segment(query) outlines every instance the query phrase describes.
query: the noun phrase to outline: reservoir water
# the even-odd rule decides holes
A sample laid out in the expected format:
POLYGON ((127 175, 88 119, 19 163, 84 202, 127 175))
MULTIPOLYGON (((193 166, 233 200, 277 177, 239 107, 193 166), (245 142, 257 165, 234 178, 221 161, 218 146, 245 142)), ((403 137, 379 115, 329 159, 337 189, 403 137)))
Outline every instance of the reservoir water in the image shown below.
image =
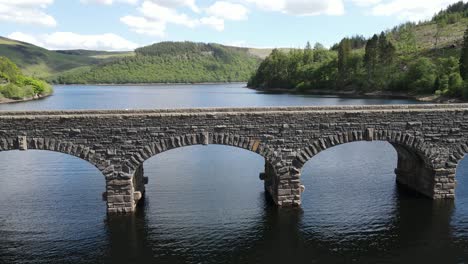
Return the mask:
MULTIPOLYGON (((395 181, 396 153, 392 146, 385 142, 357 142, 334 147, 319 154, 307 163, 302 174, 302 182, 306 188, 301 209, 277 209, 265 196, 263 184, 257 176, 263 171, 264 161, 258 154, 227 146, 194 146, 175 149, 156 156, 145 162, 145 176, 149 177, 144 206, 133 216, 106 216, 106 204, 100 197, 105 188, 104 176, 94 167, 85 161, 63 154, 44 151, 16 151, 0 152, 0 263, 354 263, 468 263, 468 160, 462 161, 457 170, 456 201, 434 201, 408 193, 398 188, 395 181)), ((376 99, 359 99, 281 94, 268 94, 244 88, 242 84, 155 86, 56 86, 54 96, 41 100, 16 104, 0 105, 0 110, 125 109, 210 107, 384 104, 410 104, 415 102, 408 100, 376 99)))

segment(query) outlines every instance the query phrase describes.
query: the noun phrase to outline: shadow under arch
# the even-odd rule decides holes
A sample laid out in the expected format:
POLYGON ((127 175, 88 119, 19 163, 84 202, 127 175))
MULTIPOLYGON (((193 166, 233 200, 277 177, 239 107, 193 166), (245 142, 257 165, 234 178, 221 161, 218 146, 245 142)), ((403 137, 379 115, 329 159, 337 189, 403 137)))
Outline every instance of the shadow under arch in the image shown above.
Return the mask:
POLYGON ((423 137, 414 134, 404 133, 400 131, 368 129, 366 130, 341 132, 330 135, 324 136, 312 141, 308 146, 300 150, 298 154, 292 163, 293 170, 300 175, 305 163, 323 151, 336 146, 352 142, 367 141, 384 141, 390 143, 396 150, 398 157, 398 163, 395 172, 397 176, 397 182, 403 186, 431 198, 435 198, 435 179, 437 171, 437 162, 433 161, 437 158, 438 153, 432 148, 430 143, 424 141, 423 137))

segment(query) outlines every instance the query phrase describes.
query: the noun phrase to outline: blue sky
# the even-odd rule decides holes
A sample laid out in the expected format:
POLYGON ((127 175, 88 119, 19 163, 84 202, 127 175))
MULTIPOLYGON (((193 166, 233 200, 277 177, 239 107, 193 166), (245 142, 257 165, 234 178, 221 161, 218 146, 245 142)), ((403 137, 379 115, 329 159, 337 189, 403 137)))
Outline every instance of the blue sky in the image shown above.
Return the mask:
POLYGON ((131 50, 137 47, 162 41, 182 41, 213 42, 231 45, 255 47, 303 47, 307 41, 316 42, 329 46, 337 42, 343 37, 358 34, 369 36, 409 20, 416 21, 428 19, 436 12, 457 0, 273 0, 45 0, 0 0, 0 35, 32 43, 51 49, 70 49, 131 50))

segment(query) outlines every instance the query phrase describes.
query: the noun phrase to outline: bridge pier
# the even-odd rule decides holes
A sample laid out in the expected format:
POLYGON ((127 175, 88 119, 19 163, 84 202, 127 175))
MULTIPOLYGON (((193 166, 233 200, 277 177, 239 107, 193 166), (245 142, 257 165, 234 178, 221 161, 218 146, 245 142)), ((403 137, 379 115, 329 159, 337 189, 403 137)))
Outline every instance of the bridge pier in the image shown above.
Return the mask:
POLYGON ((135 211, 138 204, 144 198, 145 190, 145 186, 148 182, 148 178, 144 176, 144 172, 143 165, 141 165, 131 174, 120 173, 127 176, 122 176, 117 179, 113 179, 107 180, 107 190, 104 196, 107 202, 107 212, 112 214, 117 213, 131 213, 135 211), (130 177, 127 175, 133 175, 130 177))
POLYGON ((424 160, 416 153, 402 146, 396 144, 392 144, 396 150, 398 155, 398 159, 397 168, 395 169, 396 179, 397 183, 402 186, 408 189, 416 192, 430 198, 434 198, 434 179, 435 173, 433 169, 428 166, 424 160))
POLYGON ((144 176, 144 170, 143 165, 140 165, 135 172, 133 178, 133 189, 134 201, 136 207, 142 199, 144 199, 145 191, 145 185, 148 184, 148 178, 144 176))
POLYGON ((260 174, 260 179, 264 181, 265 190, 275 203, 278 207, 286 207, 301 206, 301 195, 304 190, 304 186, 300 183, 300 173, 297 171, 291 170, 286 167, 275 168, 270 162, 266 161, 265 164, 265 172, 260 174))
POLYGON ((408 189, 433 199, 455 199, 455 194, 456 180, 455 178, 457 161, 455 162, 445 162, 444 159, 439 158, 435 158, 432 164, 428 164, 428 161, 424 160, 419 154, 404 147, 399 145, 393 144, 398 154, 398 165, 395 170, 397 183, 408 189))

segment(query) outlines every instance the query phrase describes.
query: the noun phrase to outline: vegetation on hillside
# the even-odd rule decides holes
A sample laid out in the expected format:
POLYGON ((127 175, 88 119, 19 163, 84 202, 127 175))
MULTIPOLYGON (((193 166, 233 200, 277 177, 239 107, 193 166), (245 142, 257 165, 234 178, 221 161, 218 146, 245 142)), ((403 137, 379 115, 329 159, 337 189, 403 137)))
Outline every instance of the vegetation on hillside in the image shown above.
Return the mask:
POLYGON ((44 81, 23 75, 20 70, 12 61, 5 57, 0 57, 0 97, 3 97, 16 100, 31 98, 47 95, 53 93, 52 87, 44 81))
POLYGON ((272 88, 295 89, 305 91, 312 89, 317 90, 352 90, 363 93, 380 91, 401 92, 408 94, 434 94, 455 97, 468 96, 468 30, 463 40, 463 32, 468 24, 468 4, 459 2, 436 14, 432 20, 418 24, 408 23, 399 26, 368 39, 358 36, 344 39, 329 50, 318 44, 313 49, 309 43, 304 50, 292 50, 288 53, 275 50, 264 60, 257 71, 251 78, 248 85, 257 88, 272 88))
POLYGON ((0 37, 0 55, 8 58, 20 68, 25 75, 36 77, 45 79, 53 75, 56 75, 66 71, 80 67, 94 65, 105 62, 124 56, 131 56, 133 52, 114 52, 92 51, 79 50, 53 51, 49 50, 27 43, 0 37))
POLYGON ((133 83, 187 83, 210 82, 232 82, 248 80, 260 63, 260 59, 249 54, 247 49, 231 47, 215 44, 210 44, 187 42, 164 42, 136 49, 134 57, 126 57, 92 67, 84 67, 66 72, 54 78, 52 82, 64 84, 87 83, 114 83, 118 84, 133 83))

